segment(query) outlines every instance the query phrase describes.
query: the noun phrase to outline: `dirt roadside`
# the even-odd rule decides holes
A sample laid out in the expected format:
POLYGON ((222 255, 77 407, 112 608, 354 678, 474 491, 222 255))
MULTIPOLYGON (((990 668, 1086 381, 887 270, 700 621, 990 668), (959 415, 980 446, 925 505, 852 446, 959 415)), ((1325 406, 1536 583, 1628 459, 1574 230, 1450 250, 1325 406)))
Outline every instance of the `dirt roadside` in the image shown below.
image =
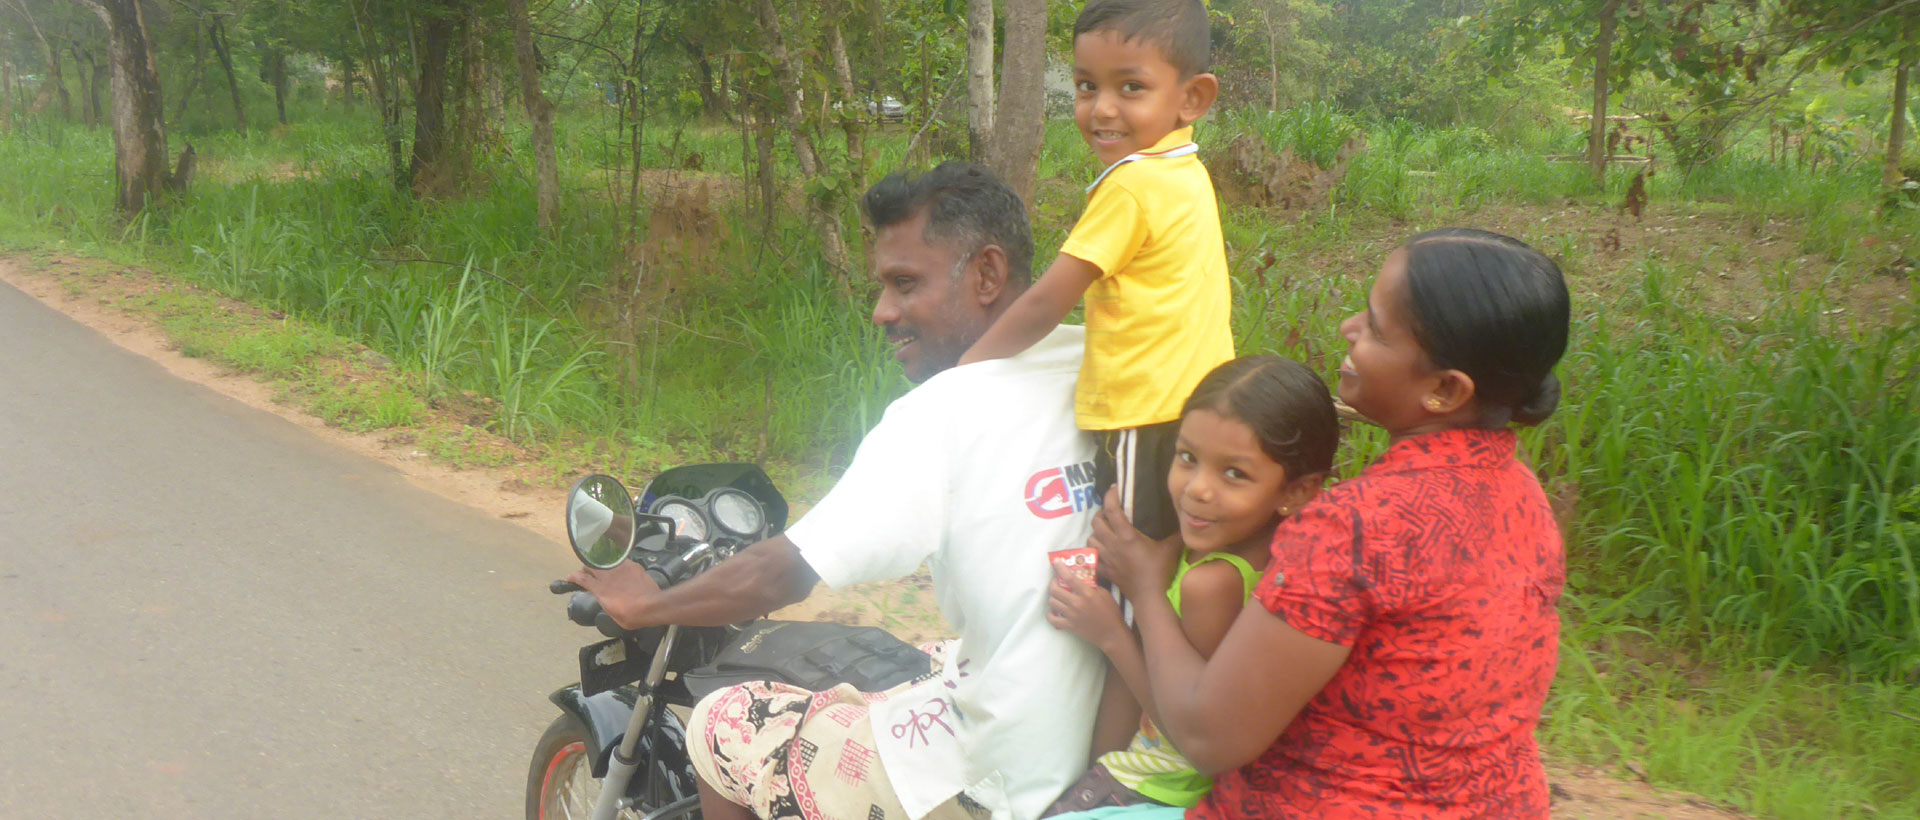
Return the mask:
MULTIPOLYGON (((75 257, 0 255, 0 280, 98 332, 122 348, 152 360, 173 375, 282 418, 334 444, 390 465, 419 487, 528 529, 563 551, 566 535, 561 515, 565 488, 528 480, 529 471, 515 466, 455 468, 434 461, 408 438, 381 431, 360 433, 344 430, 277 398, 279 392, 273 386, 204 359, 185 356, 154 320, 136 308, 144 296, 186 286, 143 269, 114 266, 75 257)), ((1548 760, 1548 772, 1554 795, 1553 816, 1565 820, 1608 820, 1742 818, 1746 816, 1711 801, 1670 792, 1597 768, 1548 760)), ((805 603, 777 613, 777 617, 882 626, 914 642, 946 635, 934 605, 929 578, 917 574, 904 580, 840 591, 821 589, 805 603)), ((251 307, 232 302, 233 312, 255 311, 251 307)))

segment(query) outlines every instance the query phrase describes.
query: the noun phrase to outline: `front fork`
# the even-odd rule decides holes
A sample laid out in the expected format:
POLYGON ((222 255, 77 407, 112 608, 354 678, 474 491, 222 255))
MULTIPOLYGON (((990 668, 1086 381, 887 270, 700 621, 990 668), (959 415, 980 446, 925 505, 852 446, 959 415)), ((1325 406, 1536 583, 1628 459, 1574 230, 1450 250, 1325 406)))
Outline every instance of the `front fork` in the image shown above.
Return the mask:
MULTIPOLYGON (((613 820, 629 801, 626 795, 627 789, 641 761, 637 750, 660 686, 664 680, 667 662, 672 653, 680 627, 668 626, 650 661, 647 673, 641 684, 628 726, 618 747, 613 751, 599 797, 592 815, 593 820, 613 820)), ((643 820, 676 820, 699 812, 697 792, 650 811, 643 820)))

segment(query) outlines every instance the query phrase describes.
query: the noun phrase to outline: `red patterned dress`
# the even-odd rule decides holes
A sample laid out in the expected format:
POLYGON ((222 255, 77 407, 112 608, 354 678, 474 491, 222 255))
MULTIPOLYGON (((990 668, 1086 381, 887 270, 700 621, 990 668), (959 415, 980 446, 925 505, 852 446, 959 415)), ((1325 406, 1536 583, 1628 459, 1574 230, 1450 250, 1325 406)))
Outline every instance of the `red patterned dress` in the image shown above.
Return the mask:
POLYGON ((1276 532, 1272 561, 1254 594, 1268 609, 1308 636, 1352 647, 1346 662, 1273 744, 1254 761, 1220 777, 1207 798, 1188 813, 1189 820, 1304 818, 1547 818, 1548 794, 1534 733, 1557 661, 1558 603, 1566 574, 1561 533, 1535 474, 1515 457, 1516 439, 1511 432, 1461 430, 1404 438, 1358 477, 1335 486, 1276 532))

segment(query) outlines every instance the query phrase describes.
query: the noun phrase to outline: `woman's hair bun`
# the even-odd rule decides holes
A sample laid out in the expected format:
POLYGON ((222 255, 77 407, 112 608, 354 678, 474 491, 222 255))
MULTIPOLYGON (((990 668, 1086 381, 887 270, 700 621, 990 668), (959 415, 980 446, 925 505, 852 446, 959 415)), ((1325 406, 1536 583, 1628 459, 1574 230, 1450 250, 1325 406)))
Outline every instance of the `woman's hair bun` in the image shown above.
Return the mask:
POLYGON ((1559 399, 1559 383, 1551 374, 1566 349, 1570 320, 1569 294, 1561 270, 1542 253, 1511 237, 1472 229, 1452 228, 1421 233, 1404 245, 1407 296, 1414 336, 1434 367, 1461 371, 1473 380, 1475 398, 1483 410, 1521 424, 1537 424, 1551 415, 1559 399))
POLYGON ((1548 419, 1555 411, 1560 400, 1561 388, 1560 383, 1555 374, 1548 372, 1533 393, 1514 406, 1512 413, 1512 421, 1525 426, 1537 425, 1548 419))

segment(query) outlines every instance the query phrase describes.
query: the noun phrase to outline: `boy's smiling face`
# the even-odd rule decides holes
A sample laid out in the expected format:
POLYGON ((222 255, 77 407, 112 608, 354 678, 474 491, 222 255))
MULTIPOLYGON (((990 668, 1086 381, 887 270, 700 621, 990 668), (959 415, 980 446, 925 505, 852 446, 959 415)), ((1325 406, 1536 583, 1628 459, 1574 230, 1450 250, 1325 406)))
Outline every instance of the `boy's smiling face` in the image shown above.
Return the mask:
POLYGON ((1078 35, 1074 43, 1075 118, 1081 134, 1103 165, 1109 166, 1132 153, 1147 150, 1171 132, 1198 119, 1209 108, 1217 92, 1217 79, 1205 73, 1182 78, 1179 70, 1166 59, 1160 47, 1144 38, 1126 39, 1116 30, 1095 30, 1078 35))

